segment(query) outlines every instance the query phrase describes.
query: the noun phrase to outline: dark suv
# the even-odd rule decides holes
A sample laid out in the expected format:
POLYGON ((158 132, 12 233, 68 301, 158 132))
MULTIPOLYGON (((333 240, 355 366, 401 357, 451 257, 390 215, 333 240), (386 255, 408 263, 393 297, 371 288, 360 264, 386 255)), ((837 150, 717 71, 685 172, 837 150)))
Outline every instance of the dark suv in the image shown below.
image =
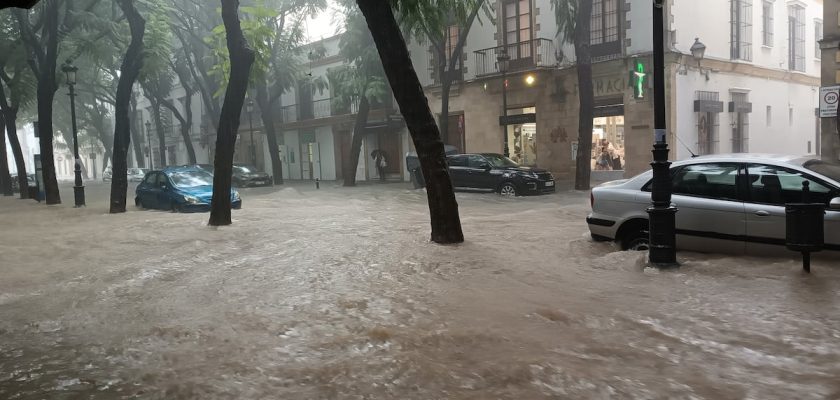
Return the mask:
POLYGON ((555 192, 555 183, 553 175, 545 170, 521 166, 503 155, 490 153, 481 154, 463 154, 451 156, 447 158, 450 173, 453 185, 456 189, 467 190, 478 190, 495 191, 502 195, 511 196, 550 193, 555 192))

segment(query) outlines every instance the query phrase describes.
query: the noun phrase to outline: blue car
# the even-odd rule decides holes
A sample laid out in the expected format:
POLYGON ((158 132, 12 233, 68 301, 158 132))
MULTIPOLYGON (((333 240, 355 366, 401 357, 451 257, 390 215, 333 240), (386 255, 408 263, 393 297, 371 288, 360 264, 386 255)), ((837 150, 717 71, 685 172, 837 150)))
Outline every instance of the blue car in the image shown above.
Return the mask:
MULTIPOLYGON (((146 174, 141 183, 136 187, 135 205, 140 208, 170 210, 178 212, 198 212, 209 211, 212 197, 213 185, 213 176, 208 172, 196 167, 170 167, 160 171, 152 171, 146 174)), ((239 193, 232 187, 231 192, 232 208, 237 209, 241 208, 242 203, 239 193)))

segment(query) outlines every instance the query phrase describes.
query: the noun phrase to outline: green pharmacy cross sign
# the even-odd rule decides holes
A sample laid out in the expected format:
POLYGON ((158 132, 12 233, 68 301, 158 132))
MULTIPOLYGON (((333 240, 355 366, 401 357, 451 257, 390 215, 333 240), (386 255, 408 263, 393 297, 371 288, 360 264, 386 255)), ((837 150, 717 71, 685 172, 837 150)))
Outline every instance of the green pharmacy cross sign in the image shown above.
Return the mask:
POLYGON ((634 60, 634 68, 630 74, 630 85, 633 89, 633 93, 634 99, 645 99, 645 89, 647 85, 648 75, 645 71, 645 67, 643 63, 638 60, 634 60))

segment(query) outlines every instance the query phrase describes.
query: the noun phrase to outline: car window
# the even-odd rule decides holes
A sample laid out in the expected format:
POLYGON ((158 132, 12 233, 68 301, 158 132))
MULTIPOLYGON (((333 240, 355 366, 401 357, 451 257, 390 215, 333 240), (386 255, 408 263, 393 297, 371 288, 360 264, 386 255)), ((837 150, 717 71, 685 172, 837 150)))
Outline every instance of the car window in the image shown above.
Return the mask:
POLYGON ((509 158, 501 155, 493 154, 488 154, 484 156, 490 164, 494 167, 500 168, 513 167, 517 167, 520 165, 515 162, 509 158))
POLYGON ((149 173, 145 178, 143 182, 144 184, 153 185, 154 185, 157 178, 157 174, 155 173, 149 173))
POLYGON ((700 164, 688 165, 677 171, 673 178, 673 193, 681 195, 727 200, 739 200, 737 185, 739 169, 739 165, 735 163, 710 163, 708 164, 700 164))
POLYGON ((186 171, 182 172, 174 172, 169 175, 175 186, 183 188, 188 188, 202 186, 212 186, 213 182, 213 176, 206 172, 202 171, 186 171))
POLYGON ((829 204, 830 200, 836 195, 836 191, 802 172, 778 166, 751 164, 748 168, 750 184, 750 197, 752 202, 765 204, 782 205, 789 203, 803 202, 803 182, 809 182, 810 202, 829 204))
POLYGON ((453 156, 448 159, 448 163, 450 167, 466 167, 467 165, 467 160, 466 156, 453 156))
POLYGON ((165 174, 163 173, 158 173, 156 182, 158 186, 161 186, 167 184, 167 179, 165 174))
POLYGON ((482 164, 483 165, 484 165, 488 164, 487 160, 483 157, 479 155, 471 155, 467 157, 467 163, 468 167, 473 168, 480 168, 482 164))

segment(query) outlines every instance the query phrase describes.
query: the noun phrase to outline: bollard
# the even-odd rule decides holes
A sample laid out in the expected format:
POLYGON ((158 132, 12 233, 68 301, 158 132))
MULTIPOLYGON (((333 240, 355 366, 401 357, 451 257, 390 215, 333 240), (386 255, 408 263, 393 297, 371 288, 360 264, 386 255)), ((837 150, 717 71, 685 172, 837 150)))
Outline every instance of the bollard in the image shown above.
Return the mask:
POLYGON ((320 182, 319 178, 316 178, 315 182, 316 188, 317 189, 321 188, 320 187, 320 182))
POLYGON ((810 203, 809 181, 804 181, 803 186, 803 203, 786 203, 786 246, 789 250, 800 252, 803 258, 803 270, 810 274, 810 265, 811 253, 821 251, 824 245, 824 223, 825 205, 821 203, 810 203))

